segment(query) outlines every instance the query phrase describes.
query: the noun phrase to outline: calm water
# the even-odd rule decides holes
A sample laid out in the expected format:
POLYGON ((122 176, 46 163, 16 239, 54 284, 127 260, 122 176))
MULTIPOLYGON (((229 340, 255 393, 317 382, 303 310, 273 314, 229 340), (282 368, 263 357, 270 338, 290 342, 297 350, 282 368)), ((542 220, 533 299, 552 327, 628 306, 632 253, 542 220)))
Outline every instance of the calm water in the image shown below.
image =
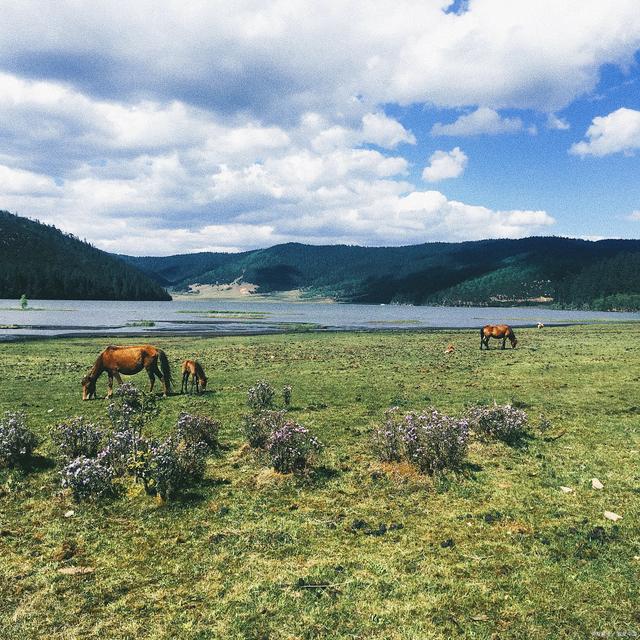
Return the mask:
POLYGON ((196 333, 216 335, 284 331, 298 324, 312 324, 323 330, 355 329, 426 328, 456 328, 479 327, 487 323, 505 323, 517 326, 530 326, 540 322, 551 324, 587 322, 640 320, 640 313, 619 313, 560 311, 535 308, 461 308, 384 305, 360 305, 250 301, 195 300, 164 302, 60 301, 30 301, 31 311, 21 311, 16 300, 0 300, 0 341, 24 337, 75 335, 147 335, 196 333), (130 326, 142 320, 152 322, 154 326, 130 326), (228 312, 212 315, 209 311, 228 312))

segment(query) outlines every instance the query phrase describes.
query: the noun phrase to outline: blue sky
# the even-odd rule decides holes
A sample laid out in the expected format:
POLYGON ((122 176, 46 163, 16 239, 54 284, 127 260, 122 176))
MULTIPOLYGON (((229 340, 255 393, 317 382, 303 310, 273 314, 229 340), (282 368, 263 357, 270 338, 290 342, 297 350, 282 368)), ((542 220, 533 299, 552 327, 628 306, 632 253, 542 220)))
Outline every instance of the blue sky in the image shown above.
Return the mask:
POLYGON ((534 235, 565 235, 577 237, 640 237, 640 16, 636 0, 535 0, 372 0, 184 3, 172 0, 83 2, 5 1, 0 36, 0 208, 52 223, 111 251, 155 255, 204 250, 234 251, 292 241, 326 244, 392 245, 534 235))

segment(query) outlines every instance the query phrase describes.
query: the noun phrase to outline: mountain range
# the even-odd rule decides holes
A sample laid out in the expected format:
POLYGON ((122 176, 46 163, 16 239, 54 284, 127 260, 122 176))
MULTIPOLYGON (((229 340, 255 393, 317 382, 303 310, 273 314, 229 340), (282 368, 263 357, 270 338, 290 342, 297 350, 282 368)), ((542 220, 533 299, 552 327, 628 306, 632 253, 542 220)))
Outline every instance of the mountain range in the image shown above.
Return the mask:
POLYGON ((246 284, 245 289, 266 295, 295 290, 301 298, 329 297, 341 302, 456 305, 552 305, 556 307, 602 310, 640 310, 640 240, 607 240, 593 241, 556 237, 536 237, 448 243, 441 242, 397 247, 368 247, 341 245, 318 246, 292 243, 238 253, 203 252, 162 257, 136 257, 110 254, 54 227, 0 210, 0 298, 19 298, 23 293, 32 298, 136 300, 169 300, 168 290, 185 295, 203 285, 216 285, 223 291, 229 283, 246 284))
POLYGON ((12 214, 6 211, 0 211, 0 298, 18 298, 23 294, 38 299, 168 300, 172 299, 162 286, 136 268, 115 256, 100 250, 70 234, 66 234, 52 226, 12 214))
POLYGON ((340 245, 318 246, 291 243, 240 253, 199 253, 161 257, 121 257, 163 286, 184 292, 195 284, 253 283, 260 294, 300 289, 303 297, 328 296, 343 302, 458 305, 503 305, 544 304, 567 308, 634 310, 640 308, 640 240, 609 240, 593 241, 556 237, 530 237, 516 240, 503 239, 453 243, 440 242, 398 247, 367 247, 340 245))

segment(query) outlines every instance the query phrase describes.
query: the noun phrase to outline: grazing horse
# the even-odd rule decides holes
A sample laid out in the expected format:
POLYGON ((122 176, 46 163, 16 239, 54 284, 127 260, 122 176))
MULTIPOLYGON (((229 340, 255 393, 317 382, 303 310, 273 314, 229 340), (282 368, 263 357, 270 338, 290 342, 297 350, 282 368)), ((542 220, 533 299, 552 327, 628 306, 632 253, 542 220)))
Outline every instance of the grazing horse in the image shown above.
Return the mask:
POLYGON ((189 379, 191 376, 191 393, 193 393, 193 388, 196 387, 196 394, 200 394, 200 386, 203 392, 205 391, 207 383, 207 379, 203 368, 200 363, 194 360, 185 360, 182 364, 181 368, 182 372, 182 382, 181 393, 188 393, 188 387, 189 379))
POLYGON ((96 397, 96 381, 105 370, 108 376, 108 399, 112 396, 113 379, 122 384, 121 374, 132 375, 146 369, 150 380, 150 391, 154 390, 155 376, 160 379, 163 385, 164 397, 170 392, 171 374, 168 360, 166 354, 162 350, 150 345, 141 346, 109 346, 100 353, 88 375, 82 379, 83 401, 96 397))
POLYGON ((513 331, 509 325, 485 325, 480 331, 481 342, 480 343, 480 349, 482 350, 484 346, 488 351, 489 347, 489 338, 502 339, 501 349, 505 349, 505 344, 508 337, 509 340, 513 349, 515 349, 517 344, 517 340, 513 331))

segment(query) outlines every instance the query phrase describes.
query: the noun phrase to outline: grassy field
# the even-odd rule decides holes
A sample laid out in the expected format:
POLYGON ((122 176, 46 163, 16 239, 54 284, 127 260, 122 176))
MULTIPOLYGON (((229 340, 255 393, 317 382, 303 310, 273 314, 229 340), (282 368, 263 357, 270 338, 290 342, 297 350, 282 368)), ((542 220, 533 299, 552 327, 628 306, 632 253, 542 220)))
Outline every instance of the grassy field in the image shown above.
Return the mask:
MULTIPOLYGON (((153 342, 167 351, 175 373, 182 358, 196 356, 206 366, 211 391, 198 398, 175 395, 161 402, 161 413, 149 431, 167 433, 181 410, 210 414, 222 422, 223 455, 210 461, 205 482, 177 501, 163 505, 135 491, 112 502, 77 505, 60 489, 47 427, 69 416, 81 414, 106 421, 105 400, 82 403, 79 381, 105 343, 105 339, 73 339, 0 345, 0 410, 22 410, 42 439, 39 464, 29 472, 0 470, 0 638, 233 638, 260 639, 361 638, 365 639, 637 637, 640 633, 640 427, 640 324, 520 330, 518 350, 480 352, 477 331, 308 334, 213 339, 164 337, 153 342), (523 447, 476 443, 470 449, 470 463, 462 475, 435 482, 402 465, 382 465, 371 455, 369 431, 391 404, 415 410, 430 405, 458 415, 468 403, 495 400, 501 403, 513 401, 526 408, 535 426, 541 413, 552 422, 547 433, 533 432, 523 447), (327 446, 318 468, 305 479, 276 475, 244 447, 240 429, 247 388, 263 376, 276 386, 293 385, 293 416, 314 431, 327 446), (68 576, 59 569, 76 566, 91 567, 92 573, 68 576), (624 517, 615 524, 602 516, 606 509, 624 517), (381 524, 396 525, 382 535, 371 535, 381 524), (594 476, 603 481, 603 491, 590 488, 594 476), (457 347, 452 355, 442 353, 450 342, 457 347)), ((107 379, 100 379, 97 392, 104 394, 107 379)), ((146 386, 145 374, 131 380, 146 386)))

